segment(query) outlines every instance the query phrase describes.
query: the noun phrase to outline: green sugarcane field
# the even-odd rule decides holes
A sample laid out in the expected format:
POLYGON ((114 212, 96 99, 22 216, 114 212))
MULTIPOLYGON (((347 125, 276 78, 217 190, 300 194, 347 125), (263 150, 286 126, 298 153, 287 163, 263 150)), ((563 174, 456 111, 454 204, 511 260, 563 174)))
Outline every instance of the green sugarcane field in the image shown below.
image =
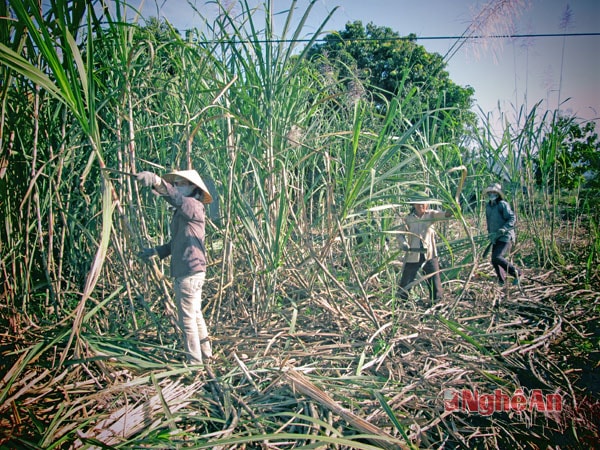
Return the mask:
MULTIPOLYGON (((600 145, 594 123, 538 102, 516 107, 514 120, 506 121, 499 133, 486 115, 472 111, 474 89, 453 83, 446 69, 448 56, 427 52, 416 40, 385 27, 355 21, 336 33, 325 31, 331 15, 315 18, 321 26, 305 30, 315 3, 264 1, 258 10, 244 0, 207 2, 219 13, 183 34, 164 19, 136 17, 122 0, 4 0, 0 7, 0 449, 240 449, 595 448, 600 440, 600 145)), ((484 21, 519 2, 491 0, 484 21)), ((456 48, 477 32, 473 23, 456 48)))

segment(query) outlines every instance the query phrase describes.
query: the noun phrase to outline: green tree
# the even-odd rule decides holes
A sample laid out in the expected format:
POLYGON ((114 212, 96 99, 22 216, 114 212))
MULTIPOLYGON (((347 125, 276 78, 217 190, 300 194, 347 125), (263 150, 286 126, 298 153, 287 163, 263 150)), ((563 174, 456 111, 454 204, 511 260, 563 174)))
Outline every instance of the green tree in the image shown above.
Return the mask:
POLYGON ((399 95, 404 98, 414 95, 418 108, 452 108, 451 116, 463 124, 474 116, 470 111, 474 89, 470 87, 462 87, 454 83, 445 69, 446 65, 440 54, 427 52, 423 46, 416 44, 416 37, 413 33, 404 38, 388 27, 380 27, 370 23, 364 27, 361 21, 347 23, 344 30, 325 36, 323 43, 313 46, 308 55, 328 71, 333 71, 341 81, 347 85, 360 81, 365 85, 375 103, 382 107, 393 98, 399 95))
POLYGON ((594 189, 600 188, 600 145, 593 121, 578 123, 572 118, 561 116, 551 128, 550 132, 543 139, 540 154, 536 161, 536 180, 539 185, 543 184, 545 180, 555 180, 558 187, 565 189, 572 189, 582 186, 594 189), (546 148, 555 147, 553 154, 555 159, 551 164, 543 164, 543 156, 546 148))

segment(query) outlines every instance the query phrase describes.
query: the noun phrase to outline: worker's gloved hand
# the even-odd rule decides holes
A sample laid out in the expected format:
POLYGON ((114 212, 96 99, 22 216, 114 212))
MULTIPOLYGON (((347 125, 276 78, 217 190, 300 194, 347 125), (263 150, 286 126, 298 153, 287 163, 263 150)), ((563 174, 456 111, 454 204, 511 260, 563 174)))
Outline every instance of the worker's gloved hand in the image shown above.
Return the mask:
POLYGON ((409 242, 403 241, 401 245, 403 250, 405 251, 409 251, 410 249, 410 245, 407 243, 409 242))
POLYGON ((144 171, 137 174, 136 180, 146 187, 152 187, 161 183, 161 178, 157 175, 151 172, 144 171))
POLYGON ((149 261, 151 257, 152 257, 158 254, 155 248, 145 248, 138 252, 138 257, 144 260, 145 261, 149 261))
POLYGON ((500 236, 504 236, 508 234, 508 230, 504 228, 500 228, 498 231, 498 235, 500 236))

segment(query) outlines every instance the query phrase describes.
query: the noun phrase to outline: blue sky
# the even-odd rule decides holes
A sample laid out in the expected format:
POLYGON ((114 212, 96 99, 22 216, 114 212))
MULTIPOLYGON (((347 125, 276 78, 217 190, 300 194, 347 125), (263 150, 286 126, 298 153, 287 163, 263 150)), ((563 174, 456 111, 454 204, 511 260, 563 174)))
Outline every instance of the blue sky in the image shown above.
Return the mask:
MULTIPOLYGON (((448 61, 447 69, 452 80, 461 86, 473 86, 478 107, 498 118, 498 104, 508 120, 514 117, 515 106, 527 105, 530 109, 537 101, 542 101, 542 108, 556 109, 559 101, 569 100, 560 107, 564 111, 585 119, 597 119, 600 115, 600 36, 578 37, 561 37, 478 40, 464 46, 448 61)), ((305 29, 306 36, 311 35, 334 7, 339 6, 325 28, 329 31, 342 30, 347 22, 360 20, 365 24, 372 22, 378 26, 388 26, 402 35, 413 33, 419 37, 460 36, 473 21, 476 14, 488 1, 460 0, 317 0, 305 29)), ((514 24, 514 34, 600 33, 600 0, 503 0, 515 6, 513 19, 500 21, 514 24), (567 27, 560 26, 568 4, 571 12, 567 27)), ((201 28, 203 23, 186 0, 140 0, 143 16, 159 16, 168 20, 178 29, 201 28)), ((429 51, 445 55, 456 40, 417 40, 429 51)), ((197 9, 209 17, 217 10, 204 0, 189 0, 197 9)), ((274 11, 288 10, 292 2, 288 0, 273 0, 274 11)), ((306 11, 309 0, 298 0, 297 5, 299 15, 306 11)), ((250 5, 262 5, 265 0, 248 0, 250 5)))

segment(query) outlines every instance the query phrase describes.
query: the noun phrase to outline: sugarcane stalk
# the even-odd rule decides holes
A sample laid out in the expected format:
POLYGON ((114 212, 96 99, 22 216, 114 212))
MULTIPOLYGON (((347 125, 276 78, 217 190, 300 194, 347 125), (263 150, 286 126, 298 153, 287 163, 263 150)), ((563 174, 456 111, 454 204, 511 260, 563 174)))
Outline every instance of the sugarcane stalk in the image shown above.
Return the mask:
POLYGON ((294 389, 311 398, 323 406, 342 417, 342 418, 362 432, 379 437, 368 438, 372 443, 384 449, 394 450, 407 448, 396 439, 380 428, 374 425, 345 408, 335 401, 326 393, 310 382, 308 378, 299 372, 294 370, 289 370, 283 375, 290 383, 294 389))

